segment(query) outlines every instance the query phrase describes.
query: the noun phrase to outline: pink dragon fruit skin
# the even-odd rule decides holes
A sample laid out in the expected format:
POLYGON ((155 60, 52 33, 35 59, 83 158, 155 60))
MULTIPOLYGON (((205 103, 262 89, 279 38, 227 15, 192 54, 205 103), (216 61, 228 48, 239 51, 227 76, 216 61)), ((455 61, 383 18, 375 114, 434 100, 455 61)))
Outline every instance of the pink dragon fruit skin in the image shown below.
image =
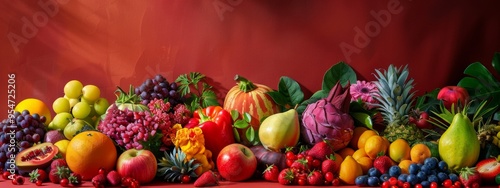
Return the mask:
POLYGON ((338 81, 337 83, 330 92, 327 98, 321 99, 314 103, 308 105, 302 115, 302 127, 301 132, 304 140, 311 145, 324 140, 328 142, 335 151, 346 147, 352 138, 354 126, 354 122, 349 113, 350 98, 349 85, 348 83, 345 90, 338 81))

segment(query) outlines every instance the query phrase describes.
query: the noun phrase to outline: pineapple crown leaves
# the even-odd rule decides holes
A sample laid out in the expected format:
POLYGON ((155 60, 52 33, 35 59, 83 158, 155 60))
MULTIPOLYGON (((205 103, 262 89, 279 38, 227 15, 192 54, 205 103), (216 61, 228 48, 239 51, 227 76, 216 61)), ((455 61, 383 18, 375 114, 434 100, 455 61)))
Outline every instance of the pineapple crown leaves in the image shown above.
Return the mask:
POLYGON ((398 68, 391 64, 388 69, 383 71, 376 70, 375 78, 378 80, 375 83, 378 89, 379 95, 374 97, 379 103, 375 105, 380 108, 381 112, 384 116, 384 120, 390 123, 397 123, 401 121, 400 123, 406 123, 408 120, 408 114, 412 107, 413 102, 415 101, 414 96, 417 91, 412 91, 414 79, 407 77, 409 76, 408 65, 398 68))
POLYGON ((165 156, 160 159, 158 165, 160 167, 157 172, 157 176, 164 176, 165 180, 172 182, 178 181, 181 175, 188 175, 191 177, 197 178, 197 174, 193 171, 201 165, 198 163, 194 163, 196 159, 192 159, 187 161, 186 160, 187 155, 183 151, 178 148, 174 148, 171 153, 164 152, 165 156))

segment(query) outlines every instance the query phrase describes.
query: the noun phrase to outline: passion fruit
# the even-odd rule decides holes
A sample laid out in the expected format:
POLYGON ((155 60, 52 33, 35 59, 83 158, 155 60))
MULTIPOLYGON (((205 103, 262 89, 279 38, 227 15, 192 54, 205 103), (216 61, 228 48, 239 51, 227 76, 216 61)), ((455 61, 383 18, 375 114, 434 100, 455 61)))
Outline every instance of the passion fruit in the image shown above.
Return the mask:
POLYGON ((15 162, 16 165, 20 171, 31 171, 35 169, 44 169, 50 165, 51 161, 58 152, 58 148, 51 143, 41 143, 43 144, 38 144, 24 150, 20 152, 16 155, 15 162))

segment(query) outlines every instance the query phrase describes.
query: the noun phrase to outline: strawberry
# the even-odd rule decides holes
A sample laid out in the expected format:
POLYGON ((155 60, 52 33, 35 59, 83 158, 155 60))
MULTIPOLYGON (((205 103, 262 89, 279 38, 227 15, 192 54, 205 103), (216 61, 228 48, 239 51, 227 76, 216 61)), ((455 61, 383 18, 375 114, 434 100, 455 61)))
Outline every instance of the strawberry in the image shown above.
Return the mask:
POLYGON ((59 184, 61 179, 66 178, 68 178, 70 175, 70 170, 68 167, 64 166, 56 166, 56 168, 51 169, 51 170, 48 176, 49 176, 49 178, 52 183, 59 184))
POLYGON ((194 186, 197 187, 203 187, 214 186, 219 184, 217 177, 214 173, 214 172, 210 170, 205 172, 194 182, 194 186))
POLYGON ((460 173, 459 178, 462 183, 463 186, 467 188, 469 187, 473 187, 476 183, 476 185, 480 185, 481 183, 481 179, 480 175, 476 169, 476 167, 468 168, 470 167, 465 167, 461 169, 460 168, 460 173))
POLYGON ((476 164, 476 168, 481 178, 482 183, 493 184, 495 183, 495 178, 497 174, 500 174, 500 163, 498 159, 496 158, 488 158, 480 161, 476 164))
POLYGON ((337 174, 339 167, 336 162, 335 163, 336 158, 334 154, 330 154, 330 156, 329 156, 322 162, 321 167, 321 171, 324 173, 328 172, 332 172, 333 174, 337 174))
POLYGON ((120 185, 121 181, 121 176, 116 172, 118 171, 113 170, 108 173, 107 172, 106 178, 109 184, 113 186, 117 186, 120 185))
POLYGON ((278 180, 279 172, 280 172, 277 166, 273 165, 270 165, 264 170, 263 175, 264 179, 268 181, 275 182, 279 181, 278 180))
POLYGON ((295 175, 294 171, 290 168, 284 168, 279 174, 278 178, 278 182, 283 185, 291 185, 294 181, 295 175))
POLYGON ((72 173, 68 178, 70 184, 75 185, 73 186, 78 186, 82 184, 83 183, 82 181, 82 177, 81 175, 76 173, 72 173))
POLYGON ((308 154, 316 159, 320 160, 322 161, 326 159, 326 157, 334 153, 334 151, 327 141, 320 141, 322 142, 317 142, 308 152, 308 154))
POLYGON ((387 173, 389 169, 393 164, 392 159, 385 155, 383 155, 376 158, 373 163, 373 167, 374 167, 378 170, 383 174, 387 173))
POLYGON ((56 159, 52 161, 50 167, 51 165, 51 169, 57 169, 57 167, 62 166, 67 166, 67 164, 65 160, 63 159, 56 159))
POLYGON ((291 169, 302 170, 307 170, 308 168, 308 163, 307 165, 308 161, 305 159, 298 159, 294 161, 290 167, 291 169))
POLYGON ((41 180, 43 182, 47 178, 47 174, 44 170, 38 169, 37 169, 33 170, 33 171, 29 173, 30 178, 29 179, 30 182, 35 183, 37 182, 35 181, 41 180))
POLYGON ((104 188, 106 183, 106 178, 104 174, 99 174, 95 176, 94 176, 91 181, 93 186, 96 188, 104 188))
POLYGON ((315 170, 313 171, 308 175, 307 180, 309 181, 307 181, 309 185, 320 186, 318 185, 323 185, 324 181, 323 174, 322 176, 321 172, 315 170))

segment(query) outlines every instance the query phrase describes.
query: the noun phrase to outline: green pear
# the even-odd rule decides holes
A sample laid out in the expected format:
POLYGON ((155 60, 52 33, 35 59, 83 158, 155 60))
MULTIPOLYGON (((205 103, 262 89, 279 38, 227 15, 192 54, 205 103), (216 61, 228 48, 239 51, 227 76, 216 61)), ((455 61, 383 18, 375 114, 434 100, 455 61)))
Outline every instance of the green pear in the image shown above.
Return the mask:
POLYGON ((258 131, 260 142, 261 140, 262 145, 268 149, 275 151, 279 151, 284 148, 288 147, 292 147, 296 145, 299 139, 300 135, 300 125, 297 111, 294 109, 287 110, 289 111, 274 114, 266 118, 261 124, 258 131))

